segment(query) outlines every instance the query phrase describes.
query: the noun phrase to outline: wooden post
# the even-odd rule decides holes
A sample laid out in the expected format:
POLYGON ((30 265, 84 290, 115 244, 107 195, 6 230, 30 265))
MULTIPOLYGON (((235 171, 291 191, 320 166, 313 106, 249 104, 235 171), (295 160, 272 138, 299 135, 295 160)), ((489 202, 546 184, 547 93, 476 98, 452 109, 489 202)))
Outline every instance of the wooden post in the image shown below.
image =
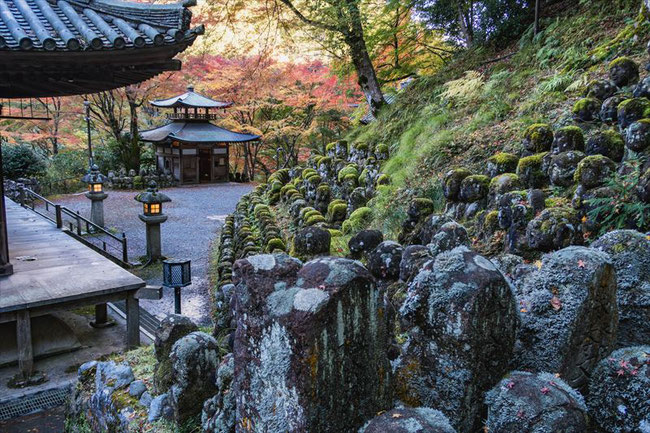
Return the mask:
POLYGON ((1 150, 1 144, 0 146, 0 277, 10 275, 13 273, 13 268, 10 262, 8 246, 7 223, 4 198, 2 161, 1 150))
POLYGON ((109 319, 108 315, 107 304, 105 303, 95 305, 95 320, 90 322, 90 325, 95 328, 103 328, 115 325, 115 322, 109 319))
POLYGON ((31 330, 31 322, 29 310, 19 310, 17 313, 16 331, 17 339, 18 359, 19 367, 24 379, 28 379, 33 374, 33 352, 31 330))
POLYGON ((127 324, 126 343, 127 351, 136 348, 140 345, 139 314, 139 301, 135 296, 135 292, 132 291, 128 293, 126 300, 126 320, 127 324))

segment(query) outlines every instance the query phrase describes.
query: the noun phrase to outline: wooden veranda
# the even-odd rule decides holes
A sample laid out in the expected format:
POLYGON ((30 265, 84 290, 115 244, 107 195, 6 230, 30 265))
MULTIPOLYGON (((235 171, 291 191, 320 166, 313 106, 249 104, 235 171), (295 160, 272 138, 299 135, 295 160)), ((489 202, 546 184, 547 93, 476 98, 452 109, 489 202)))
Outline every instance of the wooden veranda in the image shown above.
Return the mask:
POLYGON ((0 323, 17 321, 18 360, 21 371, 28 376, 33 368, 33 359, 30 318, 62 310, 117 301, 125 299, 127 307, 127 329, 126 342, 128 347, 135 347, 140 343, 138 290, 145 287, 145 282, 108 259, 74 239, 40 216, 9 200, 5 200, 9 245, 13 261, 14 274, 0 279, 0 323))

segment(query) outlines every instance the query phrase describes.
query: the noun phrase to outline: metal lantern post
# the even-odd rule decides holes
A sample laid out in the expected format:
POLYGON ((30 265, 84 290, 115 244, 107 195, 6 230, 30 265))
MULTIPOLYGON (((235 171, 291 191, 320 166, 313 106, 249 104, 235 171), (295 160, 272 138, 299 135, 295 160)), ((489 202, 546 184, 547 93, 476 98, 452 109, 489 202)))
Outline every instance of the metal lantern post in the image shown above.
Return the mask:
POLYGON ((85 194, 86 197, 91 200, 91 221, 100 227, 104 227, 104 217, 103 202, 108 196, 103 189, 103 185, 106 179, 104 175, 100 173, 99 168, 96 164, 92 164, 90 170, 82 179, 82 181, 88 184, 88 190, 85 194))
POLYGON ((183 260, 169 259, 163 261, 163 285, 167 287, 174 287, 175 311, 176 314, 181 314, 181 288, 191 284, 191 260, 183 260))
POLYGON ((161 249, 161 243, 160 224, 167 220, 167 216, 162 213, 162 204, 166 202, 171 202, 171 199, 165 194, 158 192, 156 181, 151 181, 146 192, 141 193, 136 196, 135 200, 143 203, 143 214, 139 215, 139 218, 146 223, 146 236, 147 254, 149 263, 156 261, 162 258, 161 249))

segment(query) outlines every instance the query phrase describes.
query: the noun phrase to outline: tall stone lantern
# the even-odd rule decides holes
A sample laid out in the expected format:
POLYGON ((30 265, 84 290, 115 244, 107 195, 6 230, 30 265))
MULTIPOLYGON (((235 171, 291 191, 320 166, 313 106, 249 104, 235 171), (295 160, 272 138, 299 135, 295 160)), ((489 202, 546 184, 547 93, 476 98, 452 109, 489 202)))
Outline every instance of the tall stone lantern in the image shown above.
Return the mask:
POLYGON ((143 203, 143 212, 139 217, 146 225, 146 240, 148 261, 153 262, 162 258, 161 249, 161 241, 160 224, 167 220, 167 215, 163 214, 162 209, 162 204, 166 202, 171 202, 171 199, 165 194, 158 192, 156 181, 150 181, 147 191, 136 195, 135 200, 139 202, 143 203))
POLYGON ((90 170, 82 179, 82 181, 88 184, 88 190, 85 194, 86 197, 91 200, 91 215, 90 220, 95 224, 101 227, 104 227, 104 213, 103 202, 108 196, 103 189, 103 185, 106 179, 104 175, 100 173, 99 168, 96 164, 92 164, 90 170))

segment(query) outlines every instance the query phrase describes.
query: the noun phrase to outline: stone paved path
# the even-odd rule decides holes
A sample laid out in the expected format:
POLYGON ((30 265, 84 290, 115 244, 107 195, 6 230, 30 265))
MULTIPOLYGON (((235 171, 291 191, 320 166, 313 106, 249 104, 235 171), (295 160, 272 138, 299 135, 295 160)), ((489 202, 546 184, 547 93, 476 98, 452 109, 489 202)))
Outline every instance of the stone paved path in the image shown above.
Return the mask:
MULTIPOLYGON (((252 184, 228 183, 167 188, 163 190, 173 201, 163 205, 163 211, 170 218, 161 226, 162 238, 162 251, 165 256, 192 260, 192 285, 182 289, 182 313, 189 316, 203 326, 210 325, 210 301, 208 271, 212 242, 217 239, 226 215, 233 212, 240 197, 254 188, 252 184)), ((145 237, 145 224, 139 220, 138 215, 142 211, 141 204, 132 199, 137 192, 131 191, 108 191, 109 196, 104 202, 106 226, 125 232, 129 243, 129 257, 131 261, 146 254, 145 237)), ((90 211, 90 201, 82 194, 56 196, 52 200, 79 212, 84 216, 89 217, 90 211)), ((173 289, 165 289, 162 301, 144 301, 140 304, 154 315, 161 317, 166 313, 173 312, 173 289)), ((134 271, 151 284, 162 284, 162 273, 160 265, 134 271)))

